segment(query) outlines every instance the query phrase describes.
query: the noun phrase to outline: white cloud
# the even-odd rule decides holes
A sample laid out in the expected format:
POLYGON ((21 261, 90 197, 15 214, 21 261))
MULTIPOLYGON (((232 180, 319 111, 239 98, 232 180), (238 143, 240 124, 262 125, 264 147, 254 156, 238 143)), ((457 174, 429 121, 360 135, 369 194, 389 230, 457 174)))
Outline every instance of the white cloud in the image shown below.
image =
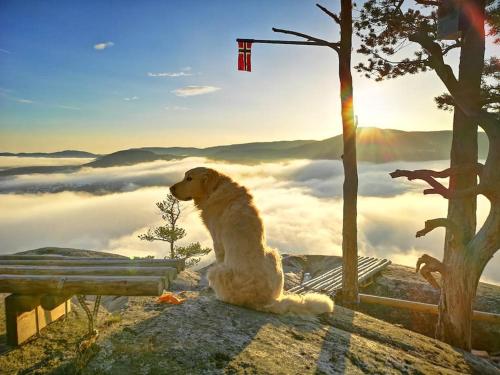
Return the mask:
POLYGON ((193 69, 189 66, 187 66, 180 69, 183 71, 190 71, 193 69))
POLYGON ((134 101, 139 99, 139 97, 137 96, 134 96, 130 97, 126 97, 122 100, 129 101, 134 101))
POLYGON ((8 54, 11 54, 11 51, 4 49, 0 48, 0 52, 8 54))
POLYGON ((24 99, 20 98, 19 99, 15 99, 17 102, 27 104, 31 104, 35 102, 33 101, 28 99, 24 99))
POLYGON ((184 71, 180 71, 182 72, 161 72, 155 73, 149 72, 146 74, 150 77, 175 77, 188 76, 192 76, 192 73, 187 73, 184 71))
POLYGON ((181 106, 167 106, 166 105, 165 110, 172 111, 185 111, 189 109, 189 108, 181 106))
POLYGON ((110 47, 114 46, 114 43, 109 41, 108 42, 104 42, 100 43, 94 45, 94 49, 97 50, 103 50, 110 47))
POLYGON ((172 91, 176 96, 185 97, 190 96, 201 95, 211 93, 220 90, 220 88, 219 87, 209 86, 198 86, 192 85, 190 86, 186 86, 172 91))

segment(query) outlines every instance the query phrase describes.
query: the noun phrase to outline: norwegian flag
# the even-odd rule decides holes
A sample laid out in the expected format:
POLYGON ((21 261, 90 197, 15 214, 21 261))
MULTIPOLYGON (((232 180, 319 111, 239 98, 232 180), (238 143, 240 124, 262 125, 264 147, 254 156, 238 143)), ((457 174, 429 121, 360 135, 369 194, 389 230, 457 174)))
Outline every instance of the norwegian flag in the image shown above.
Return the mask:
POLYGON ((250 72, 251 70, 251 50, 252 42, 238 41, 238 70, 242 71, 246 71, 250 72))

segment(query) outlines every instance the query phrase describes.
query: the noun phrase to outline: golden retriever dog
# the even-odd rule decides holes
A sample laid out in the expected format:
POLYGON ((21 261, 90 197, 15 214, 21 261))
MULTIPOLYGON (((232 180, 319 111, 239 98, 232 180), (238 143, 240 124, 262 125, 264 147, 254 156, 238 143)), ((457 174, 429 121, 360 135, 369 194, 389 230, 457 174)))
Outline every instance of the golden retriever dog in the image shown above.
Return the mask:
POLYGON ((187 201, 192 199, 197 208, 201 211, 201 217, 212 237, 216 259, 216 263, 208 271, 209 284, 215 292, 218 299, 225 302, 258 310, 280 314, 288 313, 301 314, 319 314, 333 311, 333 301, 325 295, 312 293, 301 295, 284 293, 283 289, 284 279, 280 255, 276 250, 266 246, 262 221, 250 195, 247 190, 226 176, 212 169, 198 167, 186 172, 183 180, 170 187, 171 193, 180 200, 187 201))

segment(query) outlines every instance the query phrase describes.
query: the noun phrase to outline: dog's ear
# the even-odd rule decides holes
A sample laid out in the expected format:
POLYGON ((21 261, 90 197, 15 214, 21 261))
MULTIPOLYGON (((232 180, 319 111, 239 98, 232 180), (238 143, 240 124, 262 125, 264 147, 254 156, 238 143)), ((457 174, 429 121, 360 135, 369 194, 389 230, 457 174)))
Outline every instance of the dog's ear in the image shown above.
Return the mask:
POLYGON ((219 183, 220 177, 219 173, 217 171, 209 169, 205 175, 203 177, 203 183, 207 196, 213 193, 217 188, 219 183))

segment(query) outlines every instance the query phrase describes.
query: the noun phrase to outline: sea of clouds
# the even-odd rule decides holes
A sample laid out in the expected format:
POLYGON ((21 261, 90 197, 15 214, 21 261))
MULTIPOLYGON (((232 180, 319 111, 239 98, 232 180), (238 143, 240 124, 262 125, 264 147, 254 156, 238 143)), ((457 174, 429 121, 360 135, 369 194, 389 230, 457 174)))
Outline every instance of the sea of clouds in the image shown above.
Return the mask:
MULTIPOLYGON (((185 171, 196 166, 208 166, 228 174, 250 190, 262 215, 269 245, 278 248, 281 253, 341 255, 343 172, 341 162, 331 160, 301 160, 250 165, 209 161, 201 158, 189 158, 181 160, 153 162, 122 167, 102 168, 84 168, 75 173, 35 174, 0 178, 0 223, 1 253, 8 253, 46 246, 71 247, 107 251, 132 256, 154 255, 160 258, 168 253, 164 243, 140 241, 137 236, 152 226, 162 224, 154 203, 164 198, 168 192, 168 186, 181 179, 185 171)), ((358 230, 360 255, 376 256, 390 259, 395 263, 414 266, 417 258, 424 252, 442 258, 444 230, 438 229, 422 238, 415 238, 415 232, 422 228, 426 219, 446 216, 447 201, 438 196, 423 196, 421 192, 425 185, 400 179, 392 180, 388 173, 398 168, 411 169, 424 168, 439 169, 447 167, 445 161, 415 163, 401 162, 380 164, 360 163, 359 168, 358 230)), ((191 202, 183 202, 181 224, 188 232, 185 242, 198 241, 205 246, 211 246, 211 240, 191 202)), ((500 284, 500 262, 496 256, 491 260, 482 279, 500 284)), ((481 197, 478 202, 478 220, 480 225, 488 214, 489 203, 481 197)), ((210 255, 202 264, 212 260, 210 255)))

